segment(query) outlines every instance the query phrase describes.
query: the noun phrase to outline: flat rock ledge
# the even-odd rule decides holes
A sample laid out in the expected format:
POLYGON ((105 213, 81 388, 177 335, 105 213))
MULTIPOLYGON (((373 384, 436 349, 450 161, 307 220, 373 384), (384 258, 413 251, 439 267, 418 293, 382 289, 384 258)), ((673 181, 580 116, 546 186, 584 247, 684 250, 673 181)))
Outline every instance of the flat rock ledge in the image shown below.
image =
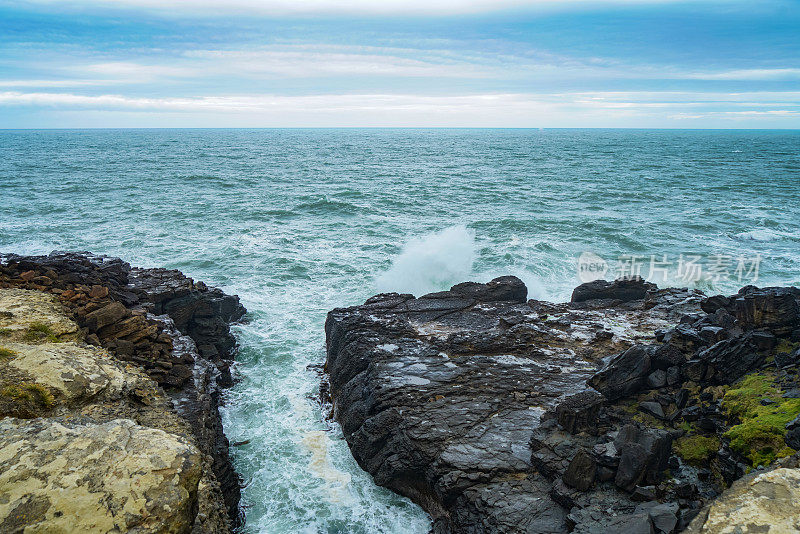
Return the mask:
MULTIPOLYGON (((434 533, 644 533, 674 533, 699 524, 702 532, 746 532, 744 512, 729 521, 733 531, 711 526, 727 510, 715 499, 748 471, 767 468, 777 458, 792 458, 800 444, 800 407, 797 366, 800 355, 800 289, 744 287, 737 295, 708 297, 698 290, 662 289, 640 279, 591 282, 576 289, 571 303, 555 304, 527 299, 525 284, 515 277, 502 277, 485 284, 469 282, 417 298, 407 294, 388 293, 372 297, 360 306, 332 310, 327 317, 327 376, 321 393, 340 425, 354 458, 378 483, 418 503, 432 516, 434 533)), ((770 507, 760 507, 761 525, 769 522, 770 507)), ((770 477, 794 480, 784 471, 770 477)), ((778 486, 762 484, 763 494, 778 486)), ((788 490, 774 489, 784 498, 788 490)), ((776 516, 776 526, 787 522, 776 516)), ((800 516, 796 503, 791 512, 800 516)))
POLYGON ((230 383, 229 367, 237 347, 228 327, 245 313, 237 298, 196 282, 176 271, 132 268, 121 260, 82 253, 54 253, 48 256, 28 257, 0 254, 0 532, 108 532, 229 533, 239 522, 239 479, 232 467, 218 409, 221 387, 230 383))

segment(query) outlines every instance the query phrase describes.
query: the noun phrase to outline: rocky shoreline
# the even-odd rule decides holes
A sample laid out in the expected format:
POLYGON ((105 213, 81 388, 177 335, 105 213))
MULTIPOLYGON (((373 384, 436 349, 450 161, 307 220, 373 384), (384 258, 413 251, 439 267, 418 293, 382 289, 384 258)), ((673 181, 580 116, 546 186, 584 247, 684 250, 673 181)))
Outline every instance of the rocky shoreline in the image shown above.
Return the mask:
POLYGON ((83 253, 53 253, 47 256, 0 255, 0 474, 0 492, 11 497, 0 500, 0 532, 21 532, 26 528, 100 532, 108 531, 228 533, 240 523, 240 481, 232 466, 219 412, 220 389, 231 384, 230 368, 237 346, 229 327, 246 313, 238 298, 195 281, 176 270, 135 268, 119 259, 83 253))
POLYGON ((356 461, 380 484, 420 504, 432 516, 434 533, 669 533, 686 531, 707 533, 800 532, 796 502, 800 440, 800 289, 743 287, 736 295, 708 297, 697 290, 661 289, 640 279, 593 282, 577 287, 570 303, 555 304, 527 299, 527 287, 516 277, 501 277, 487 284, 465 283, 420 298, 396 293, 376 295, 360 306, 332 310, 327 318, 327 381, 323 387, 356 461))

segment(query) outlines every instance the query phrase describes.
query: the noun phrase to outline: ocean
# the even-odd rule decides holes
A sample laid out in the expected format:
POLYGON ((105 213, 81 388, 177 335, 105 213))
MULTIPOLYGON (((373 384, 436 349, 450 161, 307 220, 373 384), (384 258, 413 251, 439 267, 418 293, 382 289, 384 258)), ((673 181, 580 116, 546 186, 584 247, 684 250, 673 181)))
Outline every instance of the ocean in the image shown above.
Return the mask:
POLYGON ((250 321, 235 328, 241 348, 235 371, 240 381, 225 395, 224 429, 232 442, 250 441, 233 449, 236 468, 243 475, 247 533, 428 533, 429 520, 417 506, 377 486, 355 464, 337 426, 325 422, 316 400, 319 378, 316 368, 325 358, 323 325, 328 309, 357 304, 379 291, 425 293, 466 280, 486 281, 498 275, 515 274, 527 283, 530 298, 568 301, 572 288, 591 275, 641 274, 663 285, 686 285, 710 292, 735 292, 741 285, 800 285, 800 131, 381 129, 197 130, 0 130, 0 251, 37 255, 55 250, 86 250, 120 257, 138 266, 168 266, 242 297, 250 321))

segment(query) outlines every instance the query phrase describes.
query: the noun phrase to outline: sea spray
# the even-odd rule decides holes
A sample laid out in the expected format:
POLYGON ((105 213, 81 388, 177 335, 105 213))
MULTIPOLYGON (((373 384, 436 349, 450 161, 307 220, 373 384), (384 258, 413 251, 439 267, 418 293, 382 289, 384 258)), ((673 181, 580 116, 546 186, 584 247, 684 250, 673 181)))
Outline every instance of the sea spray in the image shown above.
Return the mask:
POLYGON ((408 241, 399 256, 395 258, 389 270, 379 276, 376 281, 377 291, 386 292, 392 291, 412 293, 417 296, 429 292, 446 289, 451 285, 469 278, 476 255, 475 234, 464 225, 456 225, 408 241))

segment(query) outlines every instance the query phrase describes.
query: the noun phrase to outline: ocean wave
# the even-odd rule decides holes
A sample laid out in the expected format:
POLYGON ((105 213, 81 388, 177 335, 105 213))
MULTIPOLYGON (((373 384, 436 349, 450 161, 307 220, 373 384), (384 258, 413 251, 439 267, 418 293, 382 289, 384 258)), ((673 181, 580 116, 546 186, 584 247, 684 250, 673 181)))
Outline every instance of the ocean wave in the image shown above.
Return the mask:
POLYGON ((768 228, 756 228, 751 230, 735 234, 735 238, 742 240, 746 240, 762 242, 767 242, 783 240, 796 240, 800 239, 799 235, 789 232, 781 231, 768 228))
POLYGON ((366 211, 365 208, 349 202, 329 199, 327 196, 300 203, 293 207, 291 211, 321 215, 355 215, 366 211))

